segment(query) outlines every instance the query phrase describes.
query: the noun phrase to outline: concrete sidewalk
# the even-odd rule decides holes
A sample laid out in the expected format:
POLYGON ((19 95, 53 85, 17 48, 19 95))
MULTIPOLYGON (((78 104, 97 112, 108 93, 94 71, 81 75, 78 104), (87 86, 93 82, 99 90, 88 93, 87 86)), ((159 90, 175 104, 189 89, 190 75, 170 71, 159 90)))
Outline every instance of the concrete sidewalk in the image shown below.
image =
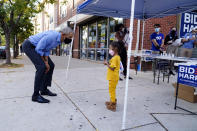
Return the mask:
MULTIPOLYGON (((109 99, 108 88, 108 84, 106 80, 106 68, 104 65, 88 61, 73 59, 71 61, 71 67, 69 71, 69 77, 66 81, 66 70, 67 58, 63 57, 51 56, 56 65, 53 77, 53 84, 51 90, 58 93, 58 97, 45 97, 51 100, 50 104, 40 104, 31 102, 31 97, 33 90, 33 86, 35 69, 29 60, 24 55, 23 59, 14 60, 14 62, 26 64, 23 68, 11 69, 4 69, 0 68, 0 130, 5 131, 97 131, 120 131, 121 127, 125 85, 125 81, 120 81, 117 88, 117 95, 118 103, 116 112, 112 112, 106 109, 104 103, 109 99)), ((127 131, 163 131, 167 130, 172 131, 197 131, 197 116, 189 114, 190 113, 178 109, 174 111, 174 103, 175 99, 174 94, 174 90, 171 83, 175 81, 175 77, 170 79, 170 83, 164 82, 160 82, 160 85, 152 83, 152 72, 139 72, 136 76, 134 71, 131 71, 131 75, 134 79, 129 81, 129 91, 127 115, 127 124, 126 122, 127 131)), ((194 104, 178 99, 178 105, 197 113, 197 104, 194 104)))

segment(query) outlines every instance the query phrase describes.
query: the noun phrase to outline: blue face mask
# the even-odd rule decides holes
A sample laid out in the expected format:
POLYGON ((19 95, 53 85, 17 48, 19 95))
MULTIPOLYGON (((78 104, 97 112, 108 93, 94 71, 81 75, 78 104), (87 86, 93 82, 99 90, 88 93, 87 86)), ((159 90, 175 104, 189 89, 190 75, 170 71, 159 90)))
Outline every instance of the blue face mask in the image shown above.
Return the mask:
POLYGON ((160 30, 160 28, 155 28, 155 32, 159 32, 160 30))

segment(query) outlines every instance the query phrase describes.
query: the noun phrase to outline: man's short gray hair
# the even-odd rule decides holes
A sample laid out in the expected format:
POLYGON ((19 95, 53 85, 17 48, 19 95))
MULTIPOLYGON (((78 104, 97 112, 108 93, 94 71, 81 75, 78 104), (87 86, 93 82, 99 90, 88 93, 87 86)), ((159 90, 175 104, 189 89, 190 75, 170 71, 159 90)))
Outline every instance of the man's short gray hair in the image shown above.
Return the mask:
POLYGON ((66 26, 65 27, 61 27, 59 30, 59 32, 63 33, 64 34, 68 34, 73 33, 73 31, 70 27, 66 26))

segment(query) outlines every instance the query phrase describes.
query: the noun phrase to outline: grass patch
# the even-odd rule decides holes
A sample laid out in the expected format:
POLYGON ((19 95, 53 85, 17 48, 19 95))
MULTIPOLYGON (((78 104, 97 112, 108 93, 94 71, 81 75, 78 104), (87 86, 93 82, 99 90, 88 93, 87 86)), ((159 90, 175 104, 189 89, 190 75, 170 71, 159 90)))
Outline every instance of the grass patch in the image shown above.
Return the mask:
POLYGON ((2 64, 1 63, 0 68, 6 68, 10 69, 17 68, 24 67, 24 64, 20 64, 13 63, 9 64, 2 64))

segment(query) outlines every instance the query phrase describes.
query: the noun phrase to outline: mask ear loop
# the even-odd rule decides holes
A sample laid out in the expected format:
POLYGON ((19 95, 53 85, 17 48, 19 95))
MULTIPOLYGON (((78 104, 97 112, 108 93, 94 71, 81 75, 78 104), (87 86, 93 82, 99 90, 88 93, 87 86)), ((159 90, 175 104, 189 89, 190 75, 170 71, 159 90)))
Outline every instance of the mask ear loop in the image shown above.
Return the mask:
POLYGON ((77 18, 77 14, 75 18, 74 30, 72 39, 71 44, 71 46, 69 52, 69 57, 66 71, 66 81, 68 78, 68 73, 71 59, 72 54, 72 50, 74 39, 76 27, 77 18))

